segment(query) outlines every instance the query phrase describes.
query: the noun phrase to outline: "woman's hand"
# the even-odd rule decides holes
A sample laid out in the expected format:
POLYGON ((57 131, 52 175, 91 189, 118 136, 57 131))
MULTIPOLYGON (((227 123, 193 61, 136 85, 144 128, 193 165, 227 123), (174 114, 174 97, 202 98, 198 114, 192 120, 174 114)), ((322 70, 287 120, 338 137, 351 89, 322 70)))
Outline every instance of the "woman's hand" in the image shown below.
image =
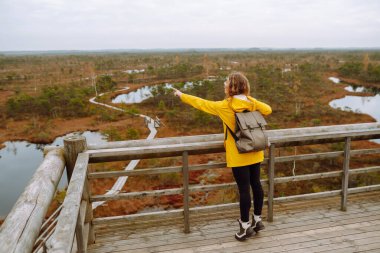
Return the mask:
POLYGON ((184 94, 180 91, 174 88, 172 88, 174 91, 174 95, 180 97, 182 96, 180 95, 184 94))

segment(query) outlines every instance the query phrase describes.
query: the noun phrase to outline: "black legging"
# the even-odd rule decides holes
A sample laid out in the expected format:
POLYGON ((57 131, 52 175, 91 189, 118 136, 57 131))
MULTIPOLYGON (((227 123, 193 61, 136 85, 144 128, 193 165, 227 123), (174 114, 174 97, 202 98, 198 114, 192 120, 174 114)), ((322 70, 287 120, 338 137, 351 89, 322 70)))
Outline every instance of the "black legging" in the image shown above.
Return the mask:
POLYGON ((252 188, 254 200, 254 215, 261 215, 264 195, 260 180, 260 162, 255 164, 238 167, 233 167, 232 170, 235 179, 238 186, 240 198, 240 211, 241 219, 244 223, 249 221, 249 214, 251 206, 251 202, 250 187, 252 188))

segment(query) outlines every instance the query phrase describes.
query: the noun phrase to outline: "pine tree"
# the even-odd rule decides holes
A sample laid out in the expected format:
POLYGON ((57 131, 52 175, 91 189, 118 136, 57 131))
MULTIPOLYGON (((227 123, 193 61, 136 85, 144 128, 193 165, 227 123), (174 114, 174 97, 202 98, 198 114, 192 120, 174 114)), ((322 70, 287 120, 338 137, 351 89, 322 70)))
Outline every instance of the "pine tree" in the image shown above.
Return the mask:
POLYGON ((209 66, 208 58, 207 54, 204 54, 203 61, 203 67, 206 72, 206 79, 209 75, 209 68, 208 64, 209 66))
POLYGON ((364 70, 367 74, 368 71, 369 57, 367 52, 364 56, 363 60, 364 70))

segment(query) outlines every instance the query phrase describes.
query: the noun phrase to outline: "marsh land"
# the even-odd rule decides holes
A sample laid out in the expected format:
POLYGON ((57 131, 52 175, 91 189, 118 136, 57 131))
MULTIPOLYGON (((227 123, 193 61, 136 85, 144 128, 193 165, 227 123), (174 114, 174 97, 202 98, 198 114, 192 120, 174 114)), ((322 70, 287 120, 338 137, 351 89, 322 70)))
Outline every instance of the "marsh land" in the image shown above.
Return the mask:
MULTIPOLYGON (((210 52, 129 52, 55 55, 0 55, 0 147, 4 148, 6 142, 22 141, 41 144, 51 143, 58 137, 77 131, 93 131, 103 135, 108 141, 142 139, 150 134, 142 118, 135 115, 141 114, 160 119, 161 124, 156 137, 222 133, 222 125, 219 119, 188 107, 173 96, 169 86, 209 100, 224 100, 223 82, 230 71, 240 71, 246 74, 250 82, 252 96, 271 105, 274 113, 267 118, 270 129, 373 122, 379 119, 366 110, 361 111, 349 106, 333 106, 330 102, 350 96, 376 97, 380 88, 380 51, 214 51, 210 52), (94 96, 98 102, 118 107, 122 112, 88 102, 94 96), (329 77, 338 77, 342 81, 334 84, 329 77), (356 90, 358 85, 363 87, 360 95, 356 90)), ((168 209, 182 206, 181 196, 175 196, 118 201, 112 201, 96 209, 95 214, 100 217, 105 213, 116 215, 139 212, 152 209, 168 209)), ((131 177, 122 189, 124 192, 168 188, 181 184, 180 175, 172 174, 163 176, 131 177)), ((277 196, 337 189, 339 179, 324 179, 276 186, 277 196)), ((213 171, 197 171, 190 174, 190 183, 195 184, 232 182, 233 178, 229 169, 224 168, 213 171)), ((297 162, 297 174, 341 169, 343 159, 328 160, 297 162)), ((192 196, 192 205, 217 203, 233 201, 236 197, 234 192, 217 191, 206 194, 200 193, 192 196)), ((343 143, 326 145, 314 145, 296 148, 284 148, 278 151, 282 154, 306 153, 331 150, 343 150, 343 143)), ((181 163, 179 158, 142 160, 136 168, 177 165, 181 163)), ((378 165, 378 155, 368 155, 352 159, 351 168, 378 165)), ((353 176, 350 185, 380 184, 380 174, 353 176)), ((93 180, 91 186, 93 194, 102 194, 112 187, 115 179, 93 180)), ((119 170, 124 168, 129 161, 91 165, 89 170, 119 170)), ((204 163, 224 160, 223 153, 191 157, 190 163, 204 163)), ((290 175, 294 164, 290 163, 276 166, 276 176, 290 175)), ((353 148, 363 148, 378 147, 378 143, 371 141, 362 141, 353 143, 353 148)), ((64 188, 58 193, 52 209, 63 200, 64 188)))

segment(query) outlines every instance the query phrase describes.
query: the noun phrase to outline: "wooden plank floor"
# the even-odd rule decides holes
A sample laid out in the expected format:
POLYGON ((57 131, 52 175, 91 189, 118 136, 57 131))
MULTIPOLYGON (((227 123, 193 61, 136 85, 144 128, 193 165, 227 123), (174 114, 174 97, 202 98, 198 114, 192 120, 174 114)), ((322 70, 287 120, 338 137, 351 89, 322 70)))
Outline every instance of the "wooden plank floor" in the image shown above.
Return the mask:
POLYGON ((95 227, 97 239, 95 244, 89 246, 89 253, 124 252, 207 252, 290 252, 294 253, 309 252, 380 252, 380 191, 349 195, 348 210, 344 212, 340 211, 340 198, 336 197, 332 198, 288 203, 275 206, 274 222, 270 223, 265 222, 266 229, 253 236, 244 242, 235 241, 234 234, 238 228, 238 224, 236 220, 238 216, 238 209, 225 212, 203 214, 191 219, 191 234, 184 234, 182 225, 180 220, 169 219, 165 220, 145 221, 134 223, 112 223, 95 227))

